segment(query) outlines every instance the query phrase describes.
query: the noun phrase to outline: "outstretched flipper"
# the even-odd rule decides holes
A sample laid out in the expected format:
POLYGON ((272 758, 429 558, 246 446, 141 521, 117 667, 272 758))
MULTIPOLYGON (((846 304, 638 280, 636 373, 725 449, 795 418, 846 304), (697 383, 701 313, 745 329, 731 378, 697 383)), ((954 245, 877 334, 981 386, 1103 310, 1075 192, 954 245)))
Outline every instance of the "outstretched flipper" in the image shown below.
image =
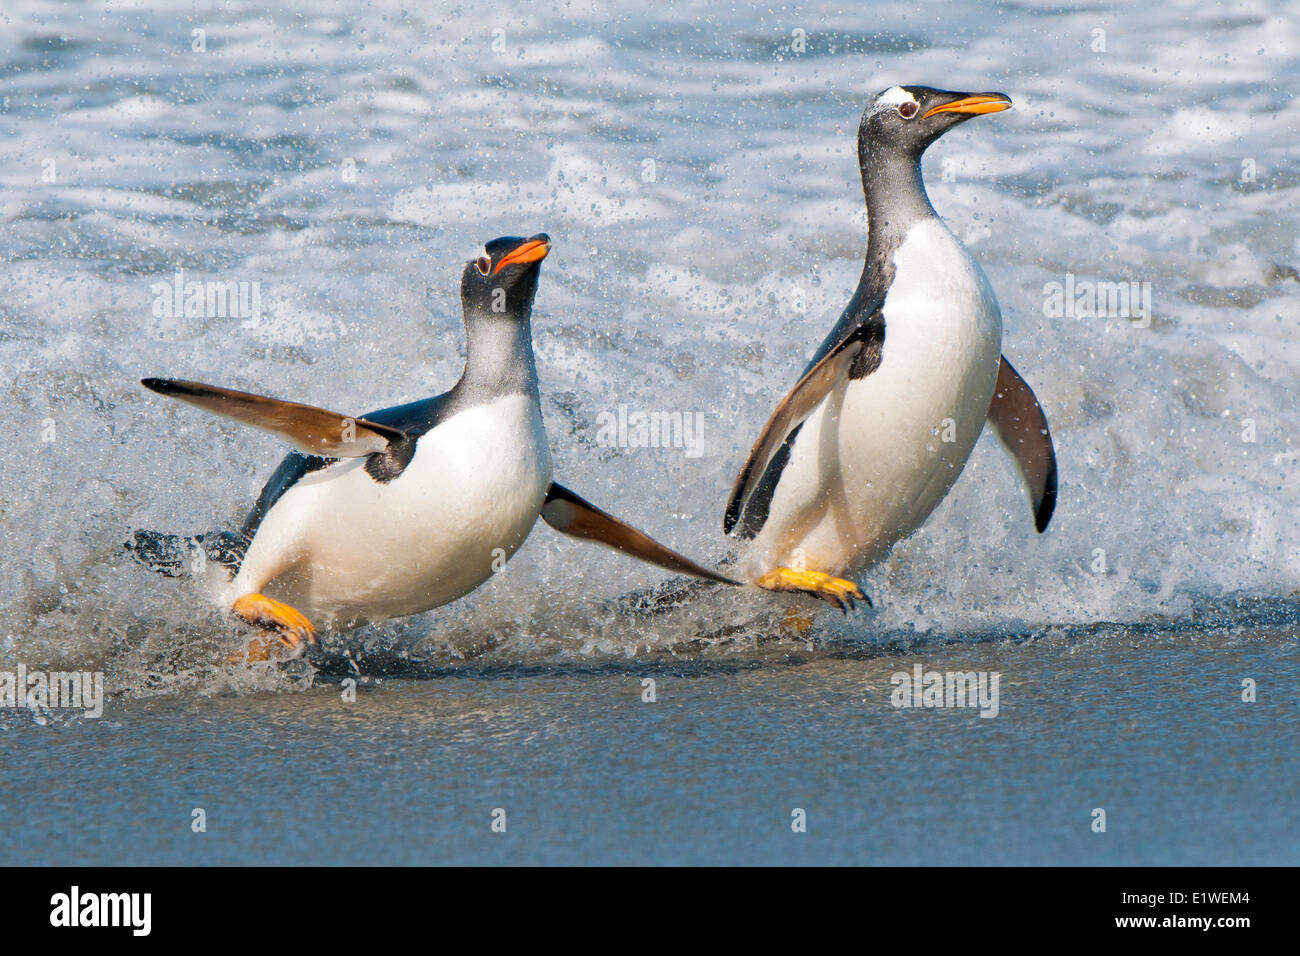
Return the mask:
POLYGON ((541 510, 541 516, 552 528, 566 535, 603 544, 665 569, 724 584, 740 586, 739 582, 702 566, 660 544, 642 532, 603 511, 562 486, 552 482, 541 510))
POLYGON ((399 475, 414 452, 414 442, 406 432, 359 417, 348 416, 307 405, 185 380, 145 378, 141 384, 153 391, 191 404, 203 409, 276 434, 286 439, 304 454, 333 458, 373 457, 367 464, 367 471, 380 482, 399 475))
POLYGON ((1034 393, 1006 359, 1001 355, 995 391, 988 413, 988 419, 1002 442, 1015 458, 1030 491, 1037 532, 1041 533, 1046 529, 1054 511, 1057 495, 1057 464, 1047 420, 1034 393))

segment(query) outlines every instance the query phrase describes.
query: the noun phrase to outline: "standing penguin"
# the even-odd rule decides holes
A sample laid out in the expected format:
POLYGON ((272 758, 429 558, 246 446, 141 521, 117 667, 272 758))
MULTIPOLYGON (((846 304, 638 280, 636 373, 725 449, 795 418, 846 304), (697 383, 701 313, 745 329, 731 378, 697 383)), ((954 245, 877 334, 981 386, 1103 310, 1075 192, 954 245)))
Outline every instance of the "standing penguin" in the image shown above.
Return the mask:
MULTIPOLYGON (((495 238, 463 270, 461 289, 467 344, 466 368, 457 384, 444 394, 353 418, 309 406, 187 381, 144 378, 146 388, 280 435, 296 446, 271 476, 239 533, 196 540, 208 555, 233 572, 227 597, 232 613, 270 632, 291 649, 315 642, 314 623, 345 627, 418 613, 453 601, 478 587, 522 545, 539 515, 560 532, 603 543, 665 568, 725 583, 735 583, 676 554, 552 481, 552 462, 542 417, 531 337, 531 313, 542 261, 552 247, 548 236, 495 238)), ((138 530, 127 546, 141 562, 164 573, 177 574, 186 554, 179 537, 138 530)))
POLYGON ((955 483, 987 420, 1016 459, 1030 490, 1037 531, 1047 528, 1056 500, 1056 460, 1046 419, 1032 391, 1001 353, 1002 318, 994 292, 979 265, 932 208, 923 186, 920 161, 925 149, 948 130, 973 116, 1010 109, 1010 99, 1002 93, 970 94, 909 85, 885 90, 864 110, 858 134, 858 156, 866 202, 869 232, 864 268, 855 294, 793 389, 776 408, 735 481, 724 517, 724 530, 752 540, 740 566, 749 580, 766 589, 807 593, 845 609, 866 595, 844 575, 865 569, 922 524, 955 483))

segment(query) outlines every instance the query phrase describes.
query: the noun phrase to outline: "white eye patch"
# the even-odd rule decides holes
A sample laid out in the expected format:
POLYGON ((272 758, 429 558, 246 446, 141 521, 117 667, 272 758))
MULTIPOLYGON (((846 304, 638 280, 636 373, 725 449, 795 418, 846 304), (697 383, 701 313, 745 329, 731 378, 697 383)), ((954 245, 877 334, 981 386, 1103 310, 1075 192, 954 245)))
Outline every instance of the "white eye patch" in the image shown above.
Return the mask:
POLYGON ((909 103, 919 109, 919 104, 911 93, 900 87, 896 86, 888 89, 877 96, 872 105, 871 113, 875 114, 880 112, 897 110, 903 103, 909 103))

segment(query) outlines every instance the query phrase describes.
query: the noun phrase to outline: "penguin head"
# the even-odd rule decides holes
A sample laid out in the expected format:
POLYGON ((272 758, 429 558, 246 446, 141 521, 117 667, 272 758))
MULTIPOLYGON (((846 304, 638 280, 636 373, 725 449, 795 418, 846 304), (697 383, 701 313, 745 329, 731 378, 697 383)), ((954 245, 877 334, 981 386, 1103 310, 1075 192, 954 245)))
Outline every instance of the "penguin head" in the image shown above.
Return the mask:
POLYGON ((864 111, 859 130, 859 155, 863 161, 869 156, 896 155, 918 159, 927 147, 948 130, 973 116, 1006 110, 1012 106, 1010 98, 1002 92, 974 93, 949 91, 920 86, 894 86, 877 95, 864 111))
POLYGON ((528 238, 502 237, 487 242, 480 255, 466 263, 462 276, 461 289, 463 307, 467 316, 472 314, 518 320, 529 317, 539 278, 541 262, 549 253, 552 244, 547 234, 539 234, 528 238))

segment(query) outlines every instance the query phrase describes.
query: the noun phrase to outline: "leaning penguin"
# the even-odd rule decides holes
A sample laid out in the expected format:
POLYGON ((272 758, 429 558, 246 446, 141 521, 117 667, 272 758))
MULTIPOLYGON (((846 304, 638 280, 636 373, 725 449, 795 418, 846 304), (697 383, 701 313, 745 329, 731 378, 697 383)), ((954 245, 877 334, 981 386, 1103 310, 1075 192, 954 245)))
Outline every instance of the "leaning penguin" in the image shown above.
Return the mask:
MULTIPOLYGON (((188 381, 144 378, 146 388, 283 436, 295 446, 270 478, 239 532, 196 539, 205 552, 232 572, 225 598, 232 612, 299 652, 315 640, 315 626, 344 628, 422 612, 450 602, 476 589, 522 545, 539 515, 564 534, 603 543, 667 569, 725 583, 735 583, 675 553, 552 481, 552 462, 540 408, 538 380, 531 340, 531 313, 542 261, 552 248, 548 236, 495 238, 462 272, 461 294, 468 347, 464 373, 450 392, 355 417, 304 405, 188 381)), ((184 563, 187 540, 138 530, 126 546, 148 567, 174 576, 184 563)), ((250 656, 265 657, 265 640, 250 645, 250 656)))
POLYGON ((844 609, 865 597, 857 584, 843 576, 860 572, 884 556, 893 544, 918 528, 954 485, 987 420, 1015 457, 1029 488, 1038 532, 1046 529, 1056 503, 1056 459, 1045 416, 1033 392, 1001 353, 1002 321, 996 297, 980 266, 933 209, 923 186, 920 161, 923 151, 949 129, 974 116, 1008 109, 1012 102, 1002 93, 971 94, 911 86, 884 90, 865 109, 858 132, 858 154, 869 228, 865 261, 859 285, 840 318, 793 387, 772 414, 735 481, 724 515, 723 530, 751 540, 737 567, 749 581, 767 589, 808 593, 844 609))

